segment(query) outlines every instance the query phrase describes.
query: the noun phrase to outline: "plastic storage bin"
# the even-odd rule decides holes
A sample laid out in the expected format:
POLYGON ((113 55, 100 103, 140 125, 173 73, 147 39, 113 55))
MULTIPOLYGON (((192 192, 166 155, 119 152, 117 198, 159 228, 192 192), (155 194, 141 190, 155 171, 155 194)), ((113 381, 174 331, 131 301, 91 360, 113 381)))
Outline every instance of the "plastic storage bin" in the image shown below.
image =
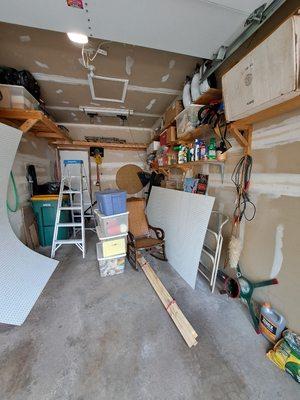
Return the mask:
MULTIPOLYGON (((32 203, 32 207, 37 221, 38 227, 38 231, 39 241, 41 246, 51 246, 53 237, 54 229, 57 207, 57 203, 58 195, 36 195, 31 198, 32 203)), ((58 229, 58 239, 68 239, 70 235, 70 229, 66 227, 58 229)), ((65 210, 61 212, 60 222, 71 222, 71 215, 69 211, 65 210)), ((63 200, 63 205, 68 205, 68 199, 63 200)))
POLYGON ((102 248, 102 251, 103 257, 112 257, 120 255, 126 253, 127 237, 127 233, 122 235, 118 235, 109 237, 100 237, 99 234, 99 227, 97 227, 97 233, 100 240, 100 244, 102 248))
POLYGON ((95 193, 99 211, 103 214, 107 216, 124 213, 126 212, 126 192, 118 190, 109 189, 99 192, 95 193))
POLYGON ((102 248, 102 247, 101 243, 97 243, 96 247, 97 251, 97 257, 99 266, 100 276, 103 277, 116 275, 124 272, 126 256, 126 254, 122 254, 115 257, 109 257, 107 258, 103 257, 102 248))
POLYGON ((97 210, 94 210, 95 214, 98 224, 98 229, 100 237, 108 237, 121 234, 124 234, 128 232, 128 216, 129 212, 124 213, 120 214, 116 214, 111 216, 106 216, 102 214, 97 210))
POLYGON ((179 138, 185 134, 187 130, 188 129, 192 129, 197 126, 198 122, 199 122, 198 117, 198 113, 202 105, 197 105, 191 104, 175 117, 176 121, 177 138, 179 138))
POLYGON ((28 109, 39 109, 39 103, 23 86, 13 85, 7 85, 1 84, 0 87, 1 98, 0 103, 0 108, 28 109))

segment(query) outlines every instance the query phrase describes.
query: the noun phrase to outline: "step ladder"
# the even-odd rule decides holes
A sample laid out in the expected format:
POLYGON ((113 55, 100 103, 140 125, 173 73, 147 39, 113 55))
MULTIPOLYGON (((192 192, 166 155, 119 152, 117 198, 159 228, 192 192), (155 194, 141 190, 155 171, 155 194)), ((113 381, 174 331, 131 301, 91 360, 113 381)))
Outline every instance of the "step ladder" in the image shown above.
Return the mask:
POLYGON ((67 244, 76 245, 81 251, 84 259, 86 254, 85 231, 88 230, 96 231, 96 224, 95 217, 93 212, 91 198, 87 181, 87 178, 83 162, 82 160, 64 160, 63 172, 62 174, 59 194, 58 199, 56 218, 55 222, 52 246, 51 254, 51 258, 54 258, 55 254, 59 247, 67 244), (67 227, 73 229, 73 238, 58 240, 59 228, 65 228, 67 227), (72 222, 60 222, 62 211, 70 211, 72 222), (94 222, 94 227, 90 228, 86 228, 85 219, 89 218, 94 222), (63 200, 66 195, 69 196, 69 205, 63 205, 63 200), (81 237, 76 237, 79 232, 81 237), (66 185, 69 189, 64 189, 66 185))

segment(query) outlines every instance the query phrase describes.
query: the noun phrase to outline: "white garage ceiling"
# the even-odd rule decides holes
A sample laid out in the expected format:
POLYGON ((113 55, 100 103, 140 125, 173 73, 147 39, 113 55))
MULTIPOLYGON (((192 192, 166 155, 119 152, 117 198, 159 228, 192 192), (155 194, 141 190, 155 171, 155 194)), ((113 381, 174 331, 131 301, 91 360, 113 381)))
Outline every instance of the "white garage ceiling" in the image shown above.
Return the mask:
POLYGON ((34 0, 10 0, 1 5, 0 21, 62 32, 73 31, 85 33, 93 37, 163 50, 210 59, 215 51, 233 37, 240 28, 249 14, 256 8, 265 2, 261 0, 218 0, 214 1, 192 0, 85 0, 85 10, 68 7, 65 0, 38 1, 34 0))

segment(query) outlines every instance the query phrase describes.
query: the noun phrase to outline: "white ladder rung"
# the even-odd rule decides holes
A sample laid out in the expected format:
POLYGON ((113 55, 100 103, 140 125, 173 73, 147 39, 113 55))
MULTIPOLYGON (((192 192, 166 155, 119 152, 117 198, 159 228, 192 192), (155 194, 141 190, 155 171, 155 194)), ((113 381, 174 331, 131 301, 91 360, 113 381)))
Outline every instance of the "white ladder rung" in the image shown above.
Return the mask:
POLYGON ((67 244, 82 244, 83 242, 83 240, 81 239, 65 239, 61 240, 55 240, 55 244, 60 244, 58 245, 67 244))
POLYGON ((81 207, 79 206, 63 206, 58 208, 60 209, 58 210, 81 210, 81 207))
POLYGON ((76 222, 72 223, 74 222, 67 222, 63 223, 58 223, 57 226, 60 227, 81 227, 82 225, 82 223, 76 222))
POLYGON ((82 192, 79 190, 65 190, 64 189, 63 194, 79 194, 82 192))
MULTIPOLYGON (((84 202, 83 205, 86 206, 92 207, 92 204, 89 202, 84 202)), ((73 203, 73 206, 79 206, 80 208, 80 204, 78 203, 73 203)))

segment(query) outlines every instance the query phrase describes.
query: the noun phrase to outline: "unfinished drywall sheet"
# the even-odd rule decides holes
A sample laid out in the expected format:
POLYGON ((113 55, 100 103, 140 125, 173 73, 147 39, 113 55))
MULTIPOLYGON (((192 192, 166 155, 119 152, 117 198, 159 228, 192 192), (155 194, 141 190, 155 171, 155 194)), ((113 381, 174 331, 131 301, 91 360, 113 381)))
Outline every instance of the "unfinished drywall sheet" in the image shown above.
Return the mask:
POLYGON ((6 199, 8 182, 9 176, 21 137, 20 131, 0 123, 0 179, 1 183, 0 200, 0 309, 0 322, 15 325, 21 325, 25 320, 57 265, 58 261, 52 260, 32 251, 20 242, 12 231, 8 218, 6 206, 6 199))
POLYGON ((210 196, 199 195, 175 190, 153 187, 151 193, 147 208, 147 214, 150 225, 162 228, 165 232, 166 251, 168 260, 172 266, 194 290, 195 286, 200 257, 202 250, 205 235, 215 198, 210 196))

